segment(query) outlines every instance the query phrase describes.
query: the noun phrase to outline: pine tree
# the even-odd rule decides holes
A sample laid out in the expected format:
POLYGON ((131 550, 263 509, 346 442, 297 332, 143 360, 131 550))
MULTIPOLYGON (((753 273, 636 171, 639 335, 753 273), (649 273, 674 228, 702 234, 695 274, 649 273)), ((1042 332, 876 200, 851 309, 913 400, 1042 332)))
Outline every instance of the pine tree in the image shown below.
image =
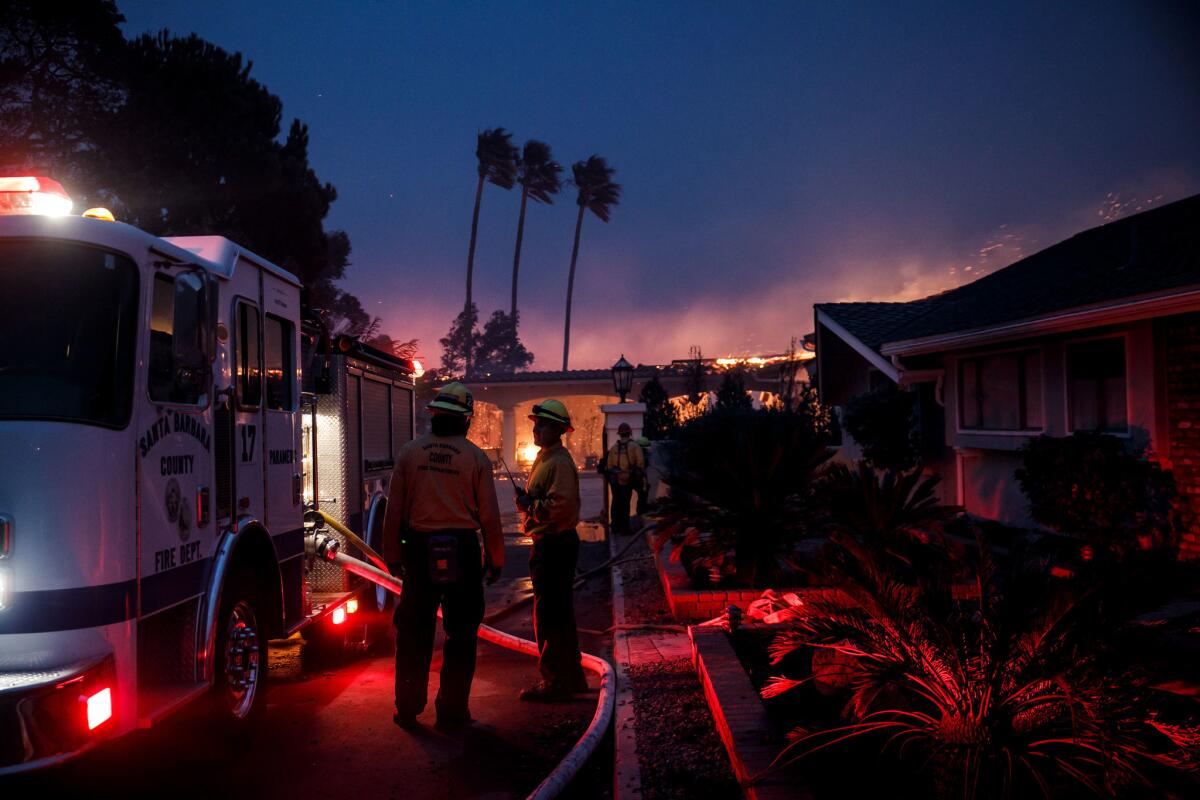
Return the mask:
POLYGON ((467 373, 470 368, 470 359, 479 343, 480 334, 477 329, 478 313, 476 306, 472 303, 457 315, 447 336, 438 341, 443 347, 442 366, 444 373, 456 376, 471 377, 467 373))
POLYGON ((518 317, 498 310, 493 313, 476 340, 472 371, 478 375, 509 375, 527 367, 532 363, 534 356, 520 341, 517 330, 518 317))
POLYGON ((680 424, 678 412, 656 373, 652 379, 644 384, 639 395, 639 401, 646 405, 643 427, 644 435, 653 440, 672 439, 680 424))
POLYGON ((744 375, 741 369, 731 369, 725 372, 716 395, 716 407, 721 410, 748 409, 752 408, 752 401, 746 389, 744 375))

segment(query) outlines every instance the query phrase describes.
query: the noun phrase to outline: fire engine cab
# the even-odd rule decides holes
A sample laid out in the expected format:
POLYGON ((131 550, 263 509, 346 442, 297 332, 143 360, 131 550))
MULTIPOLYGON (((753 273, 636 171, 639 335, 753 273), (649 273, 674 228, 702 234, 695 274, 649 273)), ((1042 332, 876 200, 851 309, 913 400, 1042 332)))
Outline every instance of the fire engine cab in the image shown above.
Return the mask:
POLYGON ((94 209, 74 217, 61 186, 45 178, 0 178, 0 632, 0 775, 57 762, 138 727, 149 726, 202 694, 236 726, 262 713, 268 639, 289 635, 309 625, 341 623, 363 602, 382 605, 372 586, 321 570, 306 553, 305 512, 317 506, 351 527, 379 527, 392 454, 412 436, 413 365, 378 351, 302 328, 299 281, 281 268, 221 237, 158 238, 94 209))

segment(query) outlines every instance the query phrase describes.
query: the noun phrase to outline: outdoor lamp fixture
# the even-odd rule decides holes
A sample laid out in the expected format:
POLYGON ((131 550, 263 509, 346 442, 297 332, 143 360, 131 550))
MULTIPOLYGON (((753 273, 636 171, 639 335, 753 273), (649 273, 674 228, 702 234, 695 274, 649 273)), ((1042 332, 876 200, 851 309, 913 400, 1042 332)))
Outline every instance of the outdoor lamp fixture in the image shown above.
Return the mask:
POLYGON ((620 399, 620 403, 625 403, 627 394, 631 391, 633 379, 634 367, 622 355, 619 360, 611 369, 614 388, 620 399))

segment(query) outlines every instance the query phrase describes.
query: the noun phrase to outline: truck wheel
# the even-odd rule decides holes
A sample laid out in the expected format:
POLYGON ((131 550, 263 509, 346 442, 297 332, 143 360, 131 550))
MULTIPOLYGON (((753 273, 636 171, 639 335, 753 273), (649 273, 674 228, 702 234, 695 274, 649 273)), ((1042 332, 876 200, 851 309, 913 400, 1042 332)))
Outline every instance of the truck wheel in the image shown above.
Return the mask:
POLYGON ((218 716, 240 727, 248 726, 260 717, 264 708, 268 661, 267 642, 259 615, 262 605, 247 576, 237 576, 223 596, 218 625, 218 635, 215 652, 215 678, 213 692, 214 706, 218 716))

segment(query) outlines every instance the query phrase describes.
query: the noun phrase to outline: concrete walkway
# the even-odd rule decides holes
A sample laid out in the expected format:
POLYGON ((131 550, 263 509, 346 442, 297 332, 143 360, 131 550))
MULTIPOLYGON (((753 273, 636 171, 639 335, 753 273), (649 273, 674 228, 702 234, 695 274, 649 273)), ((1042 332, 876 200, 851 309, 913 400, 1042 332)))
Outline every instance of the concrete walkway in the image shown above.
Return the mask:
MULTIPOLYGON (((631 666, 639 666, 692 657, 692 647, 686 632, 626 630, 625 601, 620 565, 612 567, 612 604, 614 628, 613 655, 617 676, 616 714, 614 725, 614 800, 625 800, 642 797, 642 786, 636 740, 634 695, 628 671, 631 666)), ((610 536, 609 543, 611 556, 616 556, 627 540, 619 541, 610 536)))

